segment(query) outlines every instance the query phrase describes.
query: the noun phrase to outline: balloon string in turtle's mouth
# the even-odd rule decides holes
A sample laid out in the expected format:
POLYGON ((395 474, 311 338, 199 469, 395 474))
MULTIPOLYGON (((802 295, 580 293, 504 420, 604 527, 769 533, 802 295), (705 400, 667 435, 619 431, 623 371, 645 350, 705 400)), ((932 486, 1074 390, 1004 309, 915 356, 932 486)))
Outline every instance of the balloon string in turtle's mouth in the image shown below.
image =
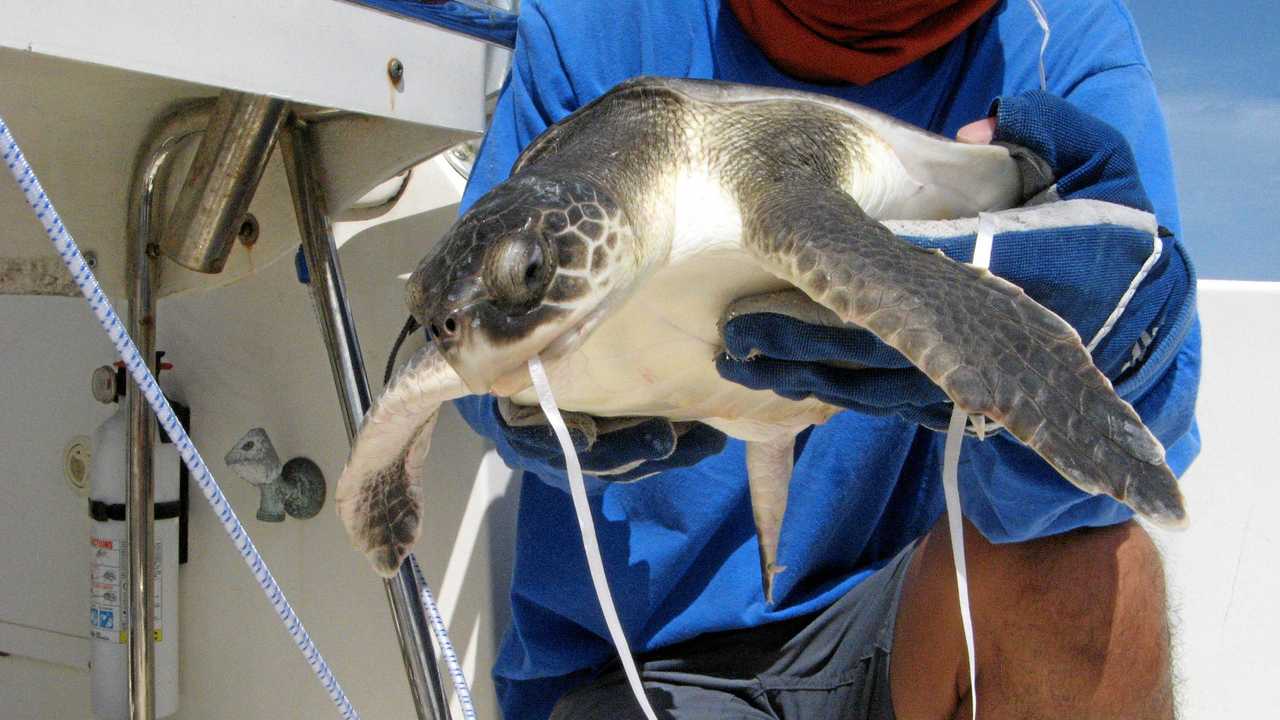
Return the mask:
POLYGON ((635 698, 647 720, 656 720, 656 716, 643 689, 639 673, 613 599, 599 545, 593 516, 586 493, 583 472, 567 427, 555 400, 548 376, 539 355, 535 354, 528 360, 527 371, 539 398, 539 402, 563 451, 570 488, 570 493, 581 535, 590 575, 606 625, 635 698))

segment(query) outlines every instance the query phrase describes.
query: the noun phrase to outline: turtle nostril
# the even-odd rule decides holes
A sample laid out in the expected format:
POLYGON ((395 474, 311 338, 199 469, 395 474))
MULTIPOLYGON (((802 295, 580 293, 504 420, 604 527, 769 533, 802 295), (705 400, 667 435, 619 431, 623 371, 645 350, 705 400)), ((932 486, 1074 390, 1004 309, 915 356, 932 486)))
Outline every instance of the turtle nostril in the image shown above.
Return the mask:
POLYGON ((428 331, 432 339, 439 341, 451 339, 456 335, 459 329, 459 324, 456 315, 451 314, 444 319, 442 323, 432 322, 428 327, 428 331))

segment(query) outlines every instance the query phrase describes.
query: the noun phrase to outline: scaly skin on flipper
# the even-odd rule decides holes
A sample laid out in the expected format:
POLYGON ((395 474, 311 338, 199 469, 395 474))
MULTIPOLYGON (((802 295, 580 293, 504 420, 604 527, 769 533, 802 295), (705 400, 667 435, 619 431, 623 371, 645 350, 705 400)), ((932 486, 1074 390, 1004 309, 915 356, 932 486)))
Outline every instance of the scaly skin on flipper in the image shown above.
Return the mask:
POLYGON ((433 345, 427 345, 417 352, 396 374, 365 419, 335 491, 335 506, 353 544, 368 557, 375 570, 384 577, 393 577, 421 531, 421 492, 418 486, 440 406, 445 402, 465 395, 466 391, 460 379, 433 345))
POLYGON ((775 440, 746 443, 746 460, 748 472, 748 482, 754 521, 757 532, 764 597, 768 605, 773 606, 776 576, 787 569, 777 562, 782 523, 784 518, 794 459, 795 436, 789 435, 775 440))
POLYGON ((1164 462, 1164 449, 1093 363, 1073 328, 1013 285, 984 270, 958 264, 936 251, 922 250, 902 240, 863 213, 848 196, 820 184, 798 181, 762 190, 744 202, 744 242, 772 270, 851 323, 868 329, 899 351, 943 389, 962 411, 990 416, 1044 458, 1068 480, 1088 493, 1105 493, 1129 505, 1141 515, 1162 526, 1181 526, 1186 515, 1174 475, 1164 462))

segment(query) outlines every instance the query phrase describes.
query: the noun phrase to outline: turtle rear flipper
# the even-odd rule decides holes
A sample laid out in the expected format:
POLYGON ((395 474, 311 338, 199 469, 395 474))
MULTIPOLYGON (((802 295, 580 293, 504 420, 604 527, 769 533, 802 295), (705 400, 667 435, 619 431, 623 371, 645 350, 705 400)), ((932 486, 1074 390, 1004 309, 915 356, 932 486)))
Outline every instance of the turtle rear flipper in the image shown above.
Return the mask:
POLYGON ((1162 527, 1185 524, 1185 512, 1174 474, 1164 462, 1164 449, 1093 363, 1074 328, 1016 287, 984 270, 954 262, 940 252, 923 250, 893 235, 887 228, 867 216, 849 196, 827 185, 803 180, 772 186, 743 201, 744 244, 768 270, 796 286, 845 321, 868 329, 915 364, 965 412, 985 415, 999 422, 1076 486, 1089 493, 1110 495, 1162 527))
POLYGON ((769 606, 773 606, 776 576, 787 569, 778 563, 778 549, 793 468, 795 435, 787 435, 775 440, 747 442, 746 447, 749 491, 759 550, 764 597, 769 606))

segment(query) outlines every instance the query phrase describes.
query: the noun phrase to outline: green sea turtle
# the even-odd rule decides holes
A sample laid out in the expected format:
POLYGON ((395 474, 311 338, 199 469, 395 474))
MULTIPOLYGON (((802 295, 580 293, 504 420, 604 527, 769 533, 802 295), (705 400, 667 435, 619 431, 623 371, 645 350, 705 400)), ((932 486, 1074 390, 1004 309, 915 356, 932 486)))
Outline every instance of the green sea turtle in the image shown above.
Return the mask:
POLYGON ((883 220, 959 218, 1011 207, 1025 196, 1018 165, 1006 147, 958 144, 864 108, 819 95, 706 81, 642 78, 623 83, 542 134, 519 158, 511 176, 475 204, 425 258, 408 281, 407 306, 433 339, 398 373, 367 418, 336 491, 338 510, 354 543, 383 575, 392 575, 418 535, 422 495, 417 485, 439 405, 471 392, 507 396, 515 406, 538 406, 525 363, 537 353, 547 363, 561 408, 600 417, 664 416, 675 421, 702 421, 747 442, 747 467, 766 597, 770 598, 796 433, 840 411, 816 399, 796 401, 720 379, 712 360, 722 349, 717 323, 738 298, 754 297, 754 307, 864 327, 901 352, 966 412, 997 420, 1080 489, 1114 496, 1159 525, 1180 525, 1186 516, 1161 445, 1095 367, 1073 328, 1007 281, 900 240, 883 220))

